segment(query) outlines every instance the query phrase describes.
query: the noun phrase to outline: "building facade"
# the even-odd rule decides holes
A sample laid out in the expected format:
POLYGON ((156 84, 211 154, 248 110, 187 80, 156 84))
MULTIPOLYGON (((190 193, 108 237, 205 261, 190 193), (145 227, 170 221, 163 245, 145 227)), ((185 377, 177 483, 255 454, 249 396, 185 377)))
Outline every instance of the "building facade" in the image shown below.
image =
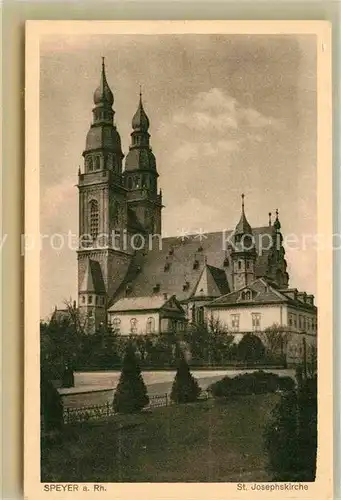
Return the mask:
POLYGON ((289 278, 278 211, 272 221, 270 212, 266 225, 252 228, 246 216, 244 194, 242 198, 239 220, 233 230, 180 237, 161 238, 162 224, 162 194, 158 187, 157 162, 151 147, 150 122, 143 106, 141 93, 138 99, 137 110, 132 119, 132 129, 129 151, 124 159, 120 135, 115 122, 114 97, 107 81, 103 59, 99 87, 94 91, 93 120, 85 140, 84 163, 78 174, 79 212, 78 286, 78 305, 80 313, 87 321, 87 333, 94 333, 100 326, 108 322, 122 334, 155 332, 159 333, 166 329, 183 329, 187 322, 203 322, 209 313, 219 317, 236 336, 236 340, 246 332, 262 330, 274 323, 290 328, 299 336, 302 332, 316 339, 317 312, 313 296, 288 288, 289 278), (168 318, 170 304, 175 308, 168 318))

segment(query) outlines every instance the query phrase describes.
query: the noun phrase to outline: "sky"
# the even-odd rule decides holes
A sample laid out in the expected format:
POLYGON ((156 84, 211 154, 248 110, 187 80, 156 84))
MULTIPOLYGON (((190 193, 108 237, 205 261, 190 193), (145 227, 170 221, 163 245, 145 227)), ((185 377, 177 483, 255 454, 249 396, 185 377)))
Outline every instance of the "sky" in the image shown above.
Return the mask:
MULTIPOLYGON (((45 35, 40 43, 40 232, 44 237, 41 253, 41 317, 47 317, 56 307, 62 307, 65 300, 77 298, 77 253, 66 244, 68 232, 78 235, 78 203, 77 178, 78 166, 83 164, 82 154, 92 117, 93 93, 100 81, 101 57, 105 56, 107 79, 114 94, 115 123, 121 136, 124 154, 129 148, 132 118, 137 108, 139 89, 141 84, 144 106, 150 120, 151 145, 156 158, 165 207, 163 211, 163 235, 176 237, 183 228, 193 231, 200 228, 208 232, 234 228, 240 217, 241 193, 245 193, 245 211, 252 227, 268 225, 268 212, 278 209, 284 237, 293 234, 297 238, 316 234, 316 157, 317 129, 316 106, 316 40, 312 35, 109 35, 86 36, 45 35), (52 248, 52 242, 65 242, 59 250, 52 248)), ((316 251, 311 244, 288 245, 286 255, 291 286, 316 294, 316 251)))

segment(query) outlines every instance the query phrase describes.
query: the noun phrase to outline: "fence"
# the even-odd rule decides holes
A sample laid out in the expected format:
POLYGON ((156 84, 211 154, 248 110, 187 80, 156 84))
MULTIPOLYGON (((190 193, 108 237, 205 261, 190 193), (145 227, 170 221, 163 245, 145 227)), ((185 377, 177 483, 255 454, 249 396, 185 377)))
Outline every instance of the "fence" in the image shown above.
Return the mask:
MULTIPOLYGON (((115 411, 111 402, 107 402, 106 404, 88 406, 76 408, 68 408, 64 409, 64 423, 67 424, 85 422, 91 420, 95 420, 104 419, 115 415, 115 411)), ((168 394, 149 396, 149 405, 144 409, 149 409, 168 406, 169 402, 169 397, 168 394)))

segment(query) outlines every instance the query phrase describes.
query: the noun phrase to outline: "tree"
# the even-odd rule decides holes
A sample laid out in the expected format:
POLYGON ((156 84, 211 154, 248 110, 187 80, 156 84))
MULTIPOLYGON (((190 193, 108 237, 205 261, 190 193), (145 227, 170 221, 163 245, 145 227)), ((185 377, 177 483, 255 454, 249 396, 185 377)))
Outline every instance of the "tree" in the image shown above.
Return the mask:
POLYGON ((283 394, 279 402, 274 409, 270 420, 265 430, 265 445, 268 452, 269 462, 268 466, 275 481, 314 481, 316 472, 317 432, 317 377, 305 378, 302 374, 302 370, 298 371, 298 389, 283 394))
POLYGON ((281 360, 281 361, 285 360, 287 347, 290 336, 290 334, 287 327, 275 323, 269 327, 265 329, 262 336, 266 351, 269 357, 275 360, 276 358, 281 360))
POLYGON ((196 380, 191 373, 188 365, 186 360, 183 355, 179 361, 177 371, 173 383, 171 393, 171 400, 176 403, 184 403, 193 402, 197 400, 200 394, 201 390, 196 380))
POLYGON ((147 394, 147 390, 143 380, 140 367, 132 343, 128 343, 123 361, 123 365, 120 378, 114 397, 113 405, 115 410, 120 413, 133 413, 141 411, 149 402, 149 398, 147 394))
POLYGON ((57 390, 52 384, 44 370, 41 367, 40 374, 41 414, 41 427, 45 434, 49 434, 58 432, 62 429, 63 421, 63 406, 61 398, 57 390))
POLYGON ((201 364, 206 364, 210 365, 215 364, 223 364, 230 356, 230 349, 232 345, 234 337, 229 332, 226 326, 222 323, 220 319, 211 315, 204 323, 192 323, 187 330, 185 337, 189 344, 193 361, 194 363, 201 364))
POLYGON ((242 361, 249 363, 254 363, 260 361, 264 358, 265 349, 263 344, 259 337, 250 333, 246 333, 243 337, 239 343, 237 348, 238 354, 238 358, 242 361))

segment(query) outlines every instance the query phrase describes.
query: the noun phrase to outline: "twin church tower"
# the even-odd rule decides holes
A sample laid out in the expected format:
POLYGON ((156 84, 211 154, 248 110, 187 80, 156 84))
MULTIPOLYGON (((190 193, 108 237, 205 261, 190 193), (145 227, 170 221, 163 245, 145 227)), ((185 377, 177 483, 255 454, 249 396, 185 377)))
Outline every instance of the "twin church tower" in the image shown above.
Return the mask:
POLYGON ((78 178, 79 200, 79 229, 80 243, 78 251, 78 303, 80 311, 89 319, 93 331, 107 322, 107 308, 121 296, 152 296, 156 290, 161 293, 172 293, 185 305, 196 286, 200 277, 208 265, 210 275, 220 276, 216 288, 225 292, 239 289, 261 276, 265 276, 277 282, 279 286, 286 287, 288 283, 283 247, 276 248, 275 243, 281 235, 278 214, 274 223, 264 227, 252 229, 245 216, 243 196, 241 218, 234 231, 234 248, 222 248, 221 233, 208 233, 200 246, 197 239, 183 246, 178 238, 164 238, 162 248, 158 252, 148 251, 137 252, 129 244, 136 235, 161 235, 162 194, 158 190, 158 175, 155 158, 150 145, 149 120, 143 106, 141 92, 137 109, 132 121, 131 143, 123 165, 123 155, 120 136, 115 125, 114 97, 106 78, 104 58, 103 57, 100 84, 94 93, 93 121, 87 134, 84 156, 84 169, 79 169, 78 178), (273 248, 261 255, 255 245, 247 245, 247 237, 267 233, 274 242, 273 248), (122 234, 128 244, 122 245, 122 234))
POLYGON ((79 198, 79 225, 80 247, 78 253, 78 288, 82 298, 79 305, 88 305, 89 294, 94 307, 99 309, 100 320, 104 321, 107 298, 113 295, 127 271, 131 260, 132 252, 130 248, 119 248, 118 240, 112 241, 116 234, 119 238, 125 233, 125 239, 129 242, 134 234, 161 234, 162 194, 158 192, 158 176, 155 157, 150 146, 149 119, 143 107, 141 92, 137 109, 132 121, 131 143, 125 161, 125 167, 123 172, 123 155, 120 136, 114 121, 114 97, 106 78, 104 57, 103 57, 100 84, 94 93, 93 121, 87 134, 84 155, 84 171, 79 170, 78 180, 79 198))

